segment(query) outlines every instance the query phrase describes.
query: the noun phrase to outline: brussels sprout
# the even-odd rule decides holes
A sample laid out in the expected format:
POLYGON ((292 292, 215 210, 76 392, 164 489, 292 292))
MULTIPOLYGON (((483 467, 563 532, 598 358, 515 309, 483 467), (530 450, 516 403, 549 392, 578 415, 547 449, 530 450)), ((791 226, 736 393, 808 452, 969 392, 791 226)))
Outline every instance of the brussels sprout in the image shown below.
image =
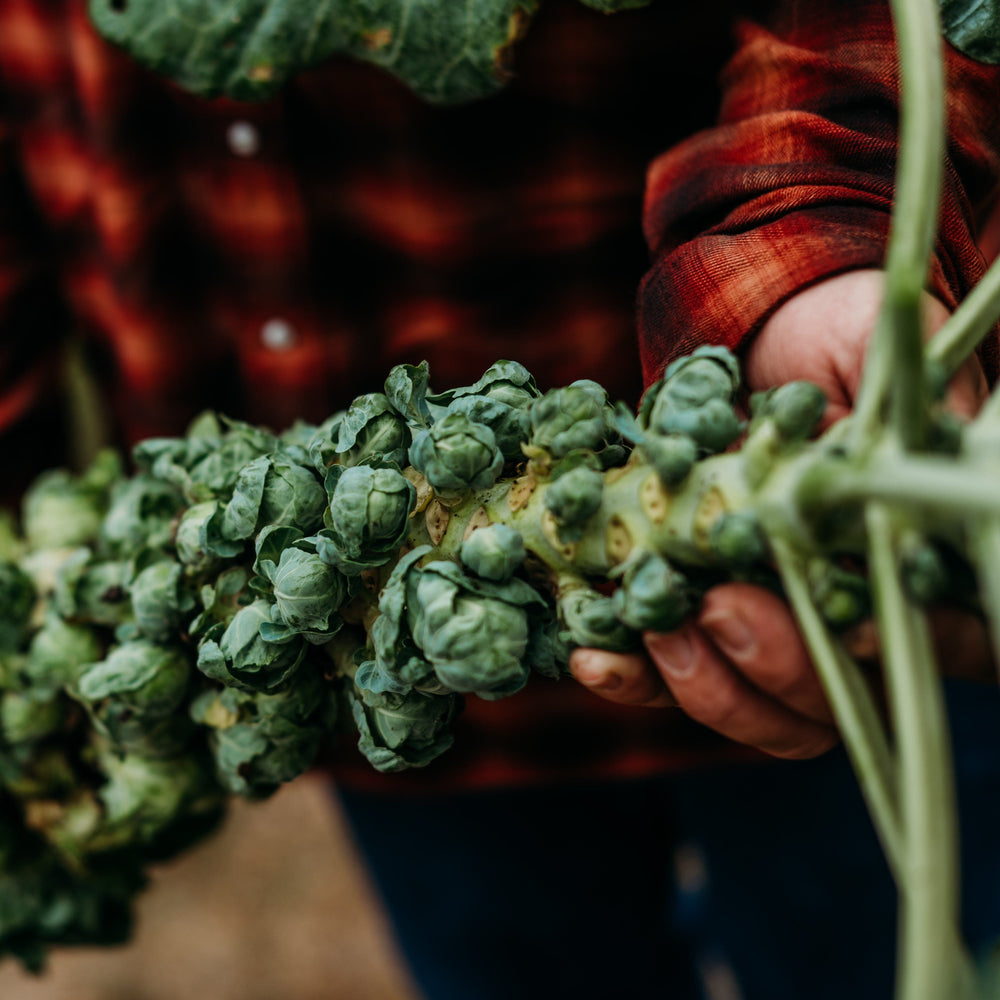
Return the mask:
POLYGON ((269 641, 280 641, 298 633, 313 642, 326 642, 343 624, 335 612, 345 603, 349 593, 345 577, 313 551, 290 546, 282 550, 277 564, 268 559, 259 560, 260 571, 273 587, 274 608, 271 613, 272 623, 261 623, 261 637, 269 641))
POLYGON ((191 502, 200 502, 212 499, 227 500, 233 492, 240 471, 255 459, 280 452, 281 448, 279 440, 269 432, 245 423, 224 418, 220 421, 211 413, 192 425, 179 451, 169 452, 155 462, 152 470, 154 475, 179 487, 191 502))
POLYGON ((812 434, 823 415, 827 402, 825 393, 813 383, 802 381, 794 381, 764 392, 754 394, 751 398, 751 407, 755 419, 765 418, 773 421, 778 432, 783 439, 789 441, 805 439, 812 434))
POLYGON ((145 639, 137 639, 117 646, 104 659, 85 670, 71 690, 71 694, 85 705, 97 729, 109 738, 118 749, 151 757, 164 757, 176 753, 187 740, 190 729, 177 712, 187 693, 191 677, 191 666, 187 656, 181 649, 158 645, 145 639))
POLYGON ((696 350, 693 355, 677 360, 667 367, 663 379, 647 391, 640 409, 640 422, 654 434, 685 434, 691 437, 704 453, 721 452, 739 435, 742 425, 730 404, 739 385, 739 368, 732 355, 726 349, 709 347, 696 350))
POLYGON ((111 491, 109 508, 101 524, 100 538, 105 550, 125 558, 144 546, 160 548, 170 544, 173 520, 185 504, 182 497, 175 487, 148 474, 140 473, 130 479, 115 484, 111 491))
MULTIPOLYGON (((36 834, 25 830, 9 852, 17 864, 0 864, 0 958, 11 953, 31 972, 43 972, 47 950, 53 944, 121 944, 128 938, 131 927, 131 899, 147 882, 136 859, 113 854, 94 860, 85 867, 67 865, 52 848, 40 845, 36 834)), ((16 812, 9 802, 0 800, 0 813, 11 818, 16 812)))
POLYGON ((867 582, 861 574, 840 567, 823 558, 814 558, 807 564, 807 576, 813 601, 826 621, 835 628, 847 628, 869 617, 872 611, 871 598, 867 582))
POLYGON ((513 578, 501 583, 467 577, 456 563, 439 561, 418 569, 416 563, 429 549, 424 545, 401 558, 378 600, 381 613, 370 631, 379 668, 379 690, 406 691, 408 681, 430 690, 424 679, 425 661, 432 666, 437 682, 447 690, 474 693, 482 697, 498 697, 511 693, 523 685, 530 667, 522 660, 529 640, 528 613, 539 614, 546 604, 526 581, 513 578))
POLYGON ((191 503, 228 499, 232 492, 238 472, 253 459, 281 450, 280 440, 265 430, 207 412, 196 418, 183 438, 153 438, 142 441, 133 448, 133 459, 139 470, 151 473, 154 478, 170 484, 191 503))
MULTIPOLYGON (((203 459, 212 447, 201 440, 196 443, 181 437, 151 437, 139 441, 132 449, 132 461, 139 472, 150 473, 157 479, 182 488, 189 482, 187 468, 197 460, 203 459)), ((222 429, 216 420, 214 426, 215 433, 210 437, 221 438, 222 429)))
POLYGON ((669 488, 679 485, 687 477, 698 458, 698 447, 692 438, 685 434, 675 433, 663 434, 642 426, 623 403, 617 403, 613 413, 613 422, 622 437, 636 445, 640 455, 657 473, 662 483, 669 488))
POLYGON ((361 677, 367 670, 371 675, 365 684, 373 691, 382 692, 405 693, 415 686, 431 691, 443 688, 422 652, 414 643, 406 624, 406 580, 421 557, 431 550, 431 546, 420 546, 405 554, 399 559, 381 593, 379 600, 379 614, 370 629, 369 635, 377 660, 358 666, 357 676, 361 677))
POLYGON ((545 505, 559 523, 561 540, 574 541, 581 537, 583 525, 600 509, 603 489, 603 478, 600 473, 585 465, 580 465, 563 474, 548 486, 544 499, 545 505))
POLYGON ((222 559, 214 555, 205 548, 205 534, 207 522, 216 511, 217 505, 213 500, 190 505, 183 513, 177 525, 174 540, 177 558, 190 573, 197 575, 206 574, 215 570, 222 564, 222 559))
POLYGON ((751 513, 742 511, 724 513, 713 525, 709 534, 709 543, 718 556, 728 564, 735 566, 748 566, 764 559, 767 554, 767 543, 758 521, 751 513))
POLYGON ((39 476, 25 493, 22 503, 22 528, 31 549, 78 547, 96 541, 107 505, 109 488, 121 475, 121 462, 113 451, 105 451, 100 453, 88 470, 81 476, 75 476, 64 470, 55 470, 39 476))
POLYGON ((473 692, 481 696, 513 693, 526 683, 529 668, 522 662, 529 639, 528 619, 523 607, 476 593, 465 591, 446 576, 450 569, 437 572, 438 564, 432 563, 422 570, 411 572, 407 578, 407 619, 414 641, 432 665, 439 680, 450 690, 462 693, 473 692))
POLYGON ((14 744, 38 740, 58 730, 64 718, 64 702, 57 696, 45 696, 35 691, 5 691, 0 696, 0 743, 14 744))
POLYGON ((43 833, 64 857, 77 864, 85 859, 89 868, 92 856, 121 848, 135 852, 139 849, 151 861, 161 853, 172 853, 209 831, 221 817, 224 803, 222 792, 208 774, 200 756, 184 755, 162 760, 101 748, 94 762, 106 780, 95 794, 78 795, 47 817, 43 833))
POLYGON ((41 629, 32 637, 24 669, 25 676, 32 687, 40 691, 53 692, 65 686, 74 684, 85 667, 102 658, 103 654, 102 642, 92 627, 68 622, 51 611, 46 617, 41 629))
POLYGON ((265 478, 256 525, 289 525, 297 527, 307 535, 320 527, 327 502, 326 492, 311 468, 273 457, 270 469, 265 478))
POLYGON ((0 561, 0 652, 19 650, 27 636, 29 621, 36 597, 35 588, 30 577, 13 562, 0 561))
POLYGON ((261 634, 261 625, 272 622, 270 601, 259 599, 237 611, 227 626, 215 625, 207 632, 198 649, 197 667, 208 677, 247 690, 275 691, 288 683, 298 670, 305 654, 305 646, 301 637, 295 636, 280 642, 266 641, 261 634))
POLYGON ((325 731, 333 726, 335 705, 330 689, 323 683, 318 672, 307 672, 295 686, 277 694, 244 693, 231 689, 204 693, 191 704, 193 721, 211 728, 210 744, 218 778, 230 792, 260 799, 273 793, 281 783, 292 780, 311 766, 319 749, 325 731))
POLYGON ((394 468, 374 468, 370 466, 357 466, 347 469, 333 468, 328 476, 327 487, 331 494, 325 521, 327 528, 317 539, 317 550, 322 557, 345 573, 355 576, 370 567, 382 565, 394 554, 406 536, 410 515, 416 503, 416 488, 394 468))
POLYGON ((515 408, 500 400, 491 397, 470 395, 457 397, 447 408, 445 415, 452 413, 462 413, 475 423, 485 425, 493 431, 497 446, 507 461, 523 460, 522 444, 526 443, 530 436, 530 418, 526 408, 515 408))
POLYGON ((501 523, 486 526, 475 531, 460 546, 460 557, 463 564, 476 575, 485 579, 499 582, 509 579, 521 566, 526 556, 526 551, 521 533, 506 525, 501 523))
POLYGON ((127 620, 131 613, 128 586, 129 568, 127 563, 122 561, 101 562, 95 559, 88 549, 78 549, 63 561, 59 569, 53 596, 53 606, 65 618, 97 625, 116 626, 127 620))
POLYGON ((731 404, 721 399, 710 399, 697 408, 678 410, 671 413, 668 419, 665 413, 661 413, 660 427, 663 434, 673 433, 686 434, 695 442, 703 453, 717 453, 725 450, 741 433, 742 425, 731 404))
POLYGON ((141 844, 154 859, 161 851, 169 855, 204 835, 222 818, 225 801, 221 790, 212 780, 199 756, 190 754, 159 760, 136 755, 104 752, 98 760, 107 780, 98 793, 103 807, 101 824, 88 845, 89 852, 104 851, 111 847, 134 847, 141 844))
POLYGON ((945 599, 953 588, 953 582, 942 554, 934 544, 918 536, 914 535, 904 541, 901 557, 901 572, 907 590, 914 599, 921 603, 927 604, 945 599))
POLYGON ((529 616, 529 640, 524 660, 531 670, 547 678, 556 679, 569 675, 568 664, 573 645, 567 638, 553 609, 547 608, 544 613, 535 613, 529 616))
POLYGON ((689 588, 685 577, 656 554, 645 553, 628 564, 623 577, 622 585, 612 597, 616 614, 623 623, 634 629, 643 630, 669 631, 679 626, 691 609, 689 588))
POLYGON ((341 425, 346 411, 338 411, 313 430, 309 439, 305 444, 311 463, 321 477, 326 475, 328 469, 338 461, 337 445, 341 425))
POLYGON ((395 645, 398 640, 405 616, 406 594, 406 580, 422 557, 433 550, 429 544, 417 547, 406 553, 399 559, 383 589, 379 599, 379 607, 380 615, 375 624, 383 626, 383 634, 387 648, 395 645))
POLYGON ((425 361, 416 366, 401 364, 393 367, 385 383, 385 394, 396 411, 402 415, 411 426, 425 427, 433 423, 426 399, 429 377, 429 364, 425 361))
POLYGON ((336 449, 340 456, 340 464, 349 467, 379 461, 402 466, 406 464, 407 452, 410 446, 411 434, 406 422, 394 408, 388 398, 383 393, 373 393, 358 397, 351 404, 340 423, 336 449))
POLYGON ((221 505, 205 524, 205 547, 215 555, 226 557, 240 555, 245 541, 261 528, 270 525, 294 526, 308 535, 320 527, 327 502, 326 493, 312 469, 277 456, 262 456, 247 464, 238 474, 231 499, 227 505, 221 505))
POLYGON ((460 701, 456 695, 433 695, 414 691, 406 694, 376 693, 365 689, 356 688, 347 690, 354 720, 360 734, 358 746, 360 751, 376 769, 382 772, 393 772, 427 765, 450 747, 454 739, 449 727, 460 708, 460 701))
POLYGON ((190 664, 182 649, 162 646, 143 638, 116 646, 102 661, 92 664, 82 674, 72 690, 73 696, 88 706, 102 705, 112 699, 128 705, 127 715, 141 715, 151 718, 165 716, 174 710, 184 697, 190 676, 190 664))
POLYGON ((496 444, 495 436, 488 427, 475 423, 464 413, 448 413, 428 430, 420 432, 414 440, 409 453, 410 461, 417 470, 422 473, 436 490, 445 492, 487 488, 495 482, 504 465, 504 458, 496 444))
POLYGON ((251 601, 249 586, 251 574, 244 566, 232 566, 220 573, 213 584, 207 584, 201 588, 200 599, 203 610, 189 623, 187 631, 193 637, 200 638, 217 625, 227 625, 239 609, 251 601))
POLYGON ((74 491, 72 478, 66 473, 53 472, 35 483, 24 499, 23 516, 24 531, 30 546, 36 549, 70 547, 86 544, 96 539, 100 526, 104 505, 103 498, 74 491))
POLYGON ((594 381, 580 380, 564 388, 551 390, 530 405, 531 441, 532 447, 544 449, 553 458, 562 458, 572 451, 582 449, 598 452, 617 437, 613 427, 613 412, 609 406, 605 390, 594 381))
POLYGON ((560 596, 558 603, 558 614, 566 630, 562 634, 564 639, 576 645, 622 652, 637 649, 640 645, 640 638, 637 632, 619 620, 614 599, 584 586, 579 586, 568 590, 560 596))
POLYGON ((281 784, 297 777, 309 768, 317 755, 323 735, 322 729, 316 726, 305 727, 283 720, 276 720, 266 732, 247 724, 238 724, 217 732, 212 739, 212 749, 217 762, 217 774, 230 792, 248 797, 261 798, 271 795, 281 784))
POLYGON ((697 406, 711 398, 730 398, 739 387, 741 380, 739 362, 729 349, 720 345, 701 345, 689 355, 675 359, 665 369, 662 381, 678 402, 684 401, 687 406, 697 406))
POLYGON ((637 447, 644 460, 652 466, 665 486, 670 487, 679 485, 688 476, 698 457, 698 447, 692 437, 680 434, 669 434, 665 435, 649 433, 637 447))
POLYGON ((541 395, 533 378, 526 368, 517 362, 500 360, 491 365, 480 379, 472 385, 453 389, 427 397, 430 406, 447 408, 453 401, 463 397, 476 396, 496 400, 516 409, 526 409, 534 399, 541 395))
POLYGON ((159 642, 165 642, 177 634, 179 626, 195 605, 194 597, 184 588, 183 567, 173 560, 161 559, 142 569, 131 583, 130 595, 135 622, 139 632, 147 638, 159 642))
POLYGON ((373 692, 405 694, 414 689, 424 693, 441 694, 450 693, 449 689, 438 680, 433 666, 413 642, 412 637, 407 634, 392 652, 392 656, 385 656, 386 645, 382 636, 376 637, 376 626, 386 617, 382 615, 373 627, 372 637, 377 653, 377 660, 365 660, 366 650, 359 650, 360 663, 356 672, 354 683, 373 692))

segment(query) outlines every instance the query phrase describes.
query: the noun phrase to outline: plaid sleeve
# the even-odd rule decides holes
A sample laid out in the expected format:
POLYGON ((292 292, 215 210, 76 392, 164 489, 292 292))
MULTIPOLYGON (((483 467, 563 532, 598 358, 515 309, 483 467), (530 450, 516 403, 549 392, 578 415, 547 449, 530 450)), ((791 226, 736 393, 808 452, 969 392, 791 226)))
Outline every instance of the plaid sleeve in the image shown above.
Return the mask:
MULTIPOLYGON (((893 195, 896 146, 898 79, 894 37, 888 3, 871 0, 851 4, 848 17, 842 0, 789 0, 774 31, 742 24, 737 53, 725 71, 723 105, 718 126, 696 135, 654 161, 648 176, 643 225, 654 260, 640 290, 638 306, 643 372, 647 384, 659 376, 666 361, 707 341, 737 348, 784 301, 807 286, 850 269, 879 266, 883 259, 893 195)), ((983 273, 983 262, 975 241, 976 222, 991 198, 1000 163, 1000 69, 978 64, 947 47, 949 145, 940 231, 928 287, 952 308, 983 273)))

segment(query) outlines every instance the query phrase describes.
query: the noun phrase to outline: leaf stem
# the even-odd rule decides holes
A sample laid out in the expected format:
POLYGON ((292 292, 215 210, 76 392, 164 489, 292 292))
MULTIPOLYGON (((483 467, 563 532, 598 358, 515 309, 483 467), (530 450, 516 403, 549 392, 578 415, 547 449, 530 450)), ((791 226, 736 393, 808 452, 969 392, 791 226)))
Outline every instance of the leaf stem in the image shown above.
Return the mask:
POLYGON ((970 514, 990 514, 1000 509, 1000 483, 995 476, 996 466, 979 461, 959 461, 940 457, 908 454, 892 457, 882 456, 860 469, 842 465, 825 464, 804 469, 796 489, 796 494, 804 512, 837 507, 848 501, 890 501, 914 509, 940 514, 959 512, 970 514))
POLYGON ((886 419, 891 433, 906 448, 919 445, 926 425, 926 384, 923 374, 920 305, 935 237, 945 146, 945 108, 940 22, 936 4, 925 0, 892 0, 900 70, 900 135, 893 210, 886 261, 886 284, 884 301, 868 353, 864 373, 856 404, 852 435, 853 450, 863 450, 886 419))
POLYGON ((895 783, 896 767, 880 713, 859 667, 831 635, 811 596, 801 558, 786 541, 772 537, 771 545, 789 602, 795 614, 843 738, 891 870, 898 880, 903 858, 903 842, 895 783))
POLYGON ((989 268, 981 280, 927 344, 925 350, 925 357, 930 377, 945 381, 955 374, 995 326, 1000 312, 1000 257, 989 268))
POLYGON ((964 968, 958 928, 958 852, 950 752, 945 709, 927 623, 922 613, 906 598, 899 570, 899 536, 891 510, 880 504, 870 504, 866 511, 875 609, 881 637, 889 703, 898 752, 901 814, 905 832, 905 848, 900 876, 900 935, 897 992, 898 1000, 937 1000, 958 995, 959 977, 964 968))

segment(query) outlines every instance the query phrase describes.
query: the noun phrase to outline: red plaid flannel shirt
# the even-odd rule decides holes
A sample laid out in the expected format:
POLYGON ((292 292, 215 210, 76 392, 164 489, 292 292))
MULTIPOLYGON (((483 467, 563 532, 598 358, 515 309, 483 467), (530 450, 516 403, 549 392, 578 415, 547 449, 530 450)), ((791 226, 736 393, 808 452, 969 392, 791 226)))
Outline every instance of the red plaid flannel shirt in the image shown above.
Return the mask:
MULTIPOLYGON (((513 82, 502 95, 466 107, 431 108, 377 70, 340 59, 297 77, 273 101, 258 105, 197 99, 144 71, 90 30, 84 0, 0 0, 0 424, 7 474, 23 479, 62 458, 60 358, 68 337, 78 338, 99 382, 118 442, 177 431, 205 406, 280 428, 298 417, 316 421, 362 392, 378 388, 391 364, 428 359, 437 388, 471 381, 497 357, 520 359, 546 387, 589 376, 631 401, 652 378, 670 357, 706 340, 739 346, 783 300, 813 282, 851 268, 878 265, 883 256, 894 168, 895 63, 887 3, 814 0, 784 3, 772 30, 741 23, 734 48, 731 29, 740 15, 767 13, 735 0, 683 7, 660 0, 645 9, 604 18, 571 0, 548 0, 518 52, 513 82)), ((509 701, 468 703, 453 751, 420 774, 366 779, 395 790, 645 772, 733 754, 733 748, 677 715, 607 705, 571 683, 537 682, 509 701)), ((949 52, 951 162, 932 286, 951 305, 982 272, 974 231, 998 177, 998 73, 949 52)), ((369 772, 349 761, 338 766, 343 780, 362 780, 369 772)))

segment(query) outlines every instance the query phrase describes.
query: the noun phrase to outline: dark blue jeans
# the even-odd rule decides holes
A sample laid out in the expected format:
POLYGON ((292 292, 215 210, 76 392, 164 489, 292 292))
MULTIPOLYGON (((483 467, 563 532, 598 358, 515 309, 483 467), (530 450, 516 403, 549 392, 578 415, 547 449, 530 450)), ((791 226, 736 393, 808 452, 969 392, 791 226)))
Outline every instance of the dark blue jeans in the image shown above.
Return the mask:
MULTIPOLYGON (((672 1000, 701 1000, 706 977, 733 976, 744 1000, 890 1000, 895 952, 896 894, 844 754, 837 750, 816 760, 706 769, 650 780, 402 799, 342 792, 341 798, 412 973, 426 1000, 535 1000, 663 997, 672 1000)), ((962 817, 965 934, 972 947, 983 950, 1000 936, 1000 696, 993 690, 952 684, 951 697, 962 817)))

